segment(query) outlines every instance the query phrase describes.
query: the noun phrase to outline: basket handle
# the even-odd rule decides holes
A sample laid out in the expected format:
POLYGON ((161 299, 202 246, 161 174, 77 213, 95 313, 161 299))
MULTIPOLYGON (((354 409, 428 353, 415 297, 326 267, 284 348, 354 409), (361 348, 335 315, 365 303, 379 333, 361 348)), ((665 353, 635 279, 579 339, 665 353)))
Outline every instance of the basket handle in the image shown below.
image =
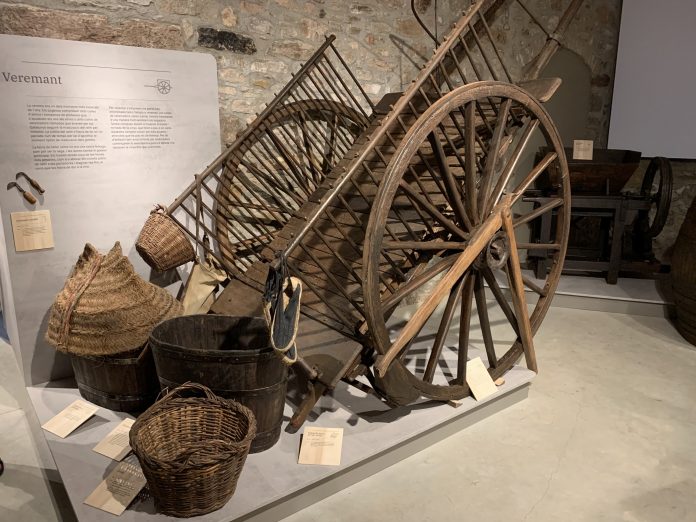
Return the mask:
POLYGON ((153 210, 150 211, 150 214, 158 213, 159 212, 166 214, 167 208, 165 205, 161 204, 156 204, 153 210))
POLYGON ((167 388, 159 394, 166 393, 162 398, 158 398, 158 403, 165 403, 175 398, 180 397, 187 392, 194 392, 187 395, 191 396, 195 396, 199 395, 212 400, 221 400, 209 388, 201 384, 189 381, 171 390, 167 388))

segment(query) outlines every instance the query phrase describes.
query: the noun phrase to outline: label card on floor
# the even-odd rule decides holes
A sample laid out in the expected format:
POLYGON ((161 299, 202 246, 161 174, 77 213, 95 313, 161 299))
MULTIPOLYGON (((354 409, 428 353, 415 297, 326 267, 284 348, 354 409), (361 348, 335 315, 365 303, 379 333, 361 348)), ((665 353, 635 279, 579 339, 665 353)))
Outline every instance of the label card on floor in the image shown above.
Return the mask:
POLYGON ((574 140, 573 145, 573 160, 593 160, 593 140, 574 140))
POLYGON ((323 465, 332 465, 336 466, 340 465, 342 448, 343 428, 306 427, 304 431, 298 459, 298 464, 323 465))
POLYGON ((37 211, 11 212, 11 219, 15 248, 17 252, 54 248, 54 243, 50 211, 48 210, 40 210, 37 211))
POLYGON ((70 405, 44 424, 42 428, 62 438, 66 437, 96 413, 99 407, 82 400, 76 400, 70 405))
POLYGON ((92 449, 94 451, 117 461, 121 461, 130 451, 129 440, 129 432, 134 422, 134 419, 125 419, 120 423, 103 439, 92 449))
POLYGON ((466 371, 466 380, 476 400, 479 401, 497 392, 497 388, 488 371, 485 367, 480 357, 468 361, 466 371))
POLYGON ((85 500, 84 504, 94 507, 115 515, 121 515, 146 484, 146 480, 136 458, 132 456, 118 464, 114 470, 109 474, 85 500))

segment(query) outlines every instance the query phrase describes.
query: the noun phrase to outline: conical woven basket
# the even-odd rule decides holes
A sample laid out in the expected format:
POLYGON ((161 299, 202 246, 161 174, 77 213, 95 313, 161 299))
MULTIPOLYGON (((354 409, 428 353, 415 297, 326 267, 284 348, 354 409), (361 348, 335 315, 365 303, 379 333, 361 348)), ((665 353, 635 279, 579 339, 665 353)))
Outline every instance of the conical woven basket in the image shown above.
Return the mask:
POLYGON ((88 243, 61 291, 56 297, 50 311, 46 341, 61 351, 77 355, 115 355, 137 349, 145 343, 153 327, 162 320, 181 315, 183 311, 182 305, 167 291, 142 279, 137 273, 117 242, 107 255, 100 254, 95 247, 88 243))

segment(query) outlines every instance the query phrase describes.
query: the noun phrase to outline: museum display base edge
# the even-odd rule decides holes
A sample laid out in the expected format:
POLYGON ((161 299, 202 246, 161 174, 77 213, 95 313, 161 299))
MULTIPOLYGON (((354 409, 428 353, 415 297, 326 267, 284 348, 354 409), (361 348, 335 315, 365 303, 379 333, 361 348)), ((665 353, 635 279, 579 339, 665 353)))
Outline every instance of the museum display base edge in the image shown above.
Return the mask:
MULTIPOLYGON (((390 409, 377 399, 343 383, 339 384, 332 394, 321 399, 305 426, 344 427, 342 466, 310 466, 296 464, 302 430, 296 433, 284 431, 279 442, 269 450, 248 457, 234 496, 221 510, 189 520, 221 521, 276 521, 288 516, 376 473, 526 398, 534 373, 517 365, 505 375, 505 382, 495 394, 479 402, 470 397, 461 401, 458 407, 425 401, 406 407, 390 409)), ((65 439, 43 432, 75 512, 79 521, 103 521, 113 516, 83 504, 84 500, 117 463, 91 450, 123 419, 131 415, 99 408, 98 413, 65 439)), ((72 379, 27 388, 41 425, 80 397, 72 379)), ((113 518, 123 521, 165 520, 169 518, 156 512, 153 498, 142 501, 136 500, 121 516, 113 518)), ((292 411, 291 405, 285 404, 284 430, 292 411)))

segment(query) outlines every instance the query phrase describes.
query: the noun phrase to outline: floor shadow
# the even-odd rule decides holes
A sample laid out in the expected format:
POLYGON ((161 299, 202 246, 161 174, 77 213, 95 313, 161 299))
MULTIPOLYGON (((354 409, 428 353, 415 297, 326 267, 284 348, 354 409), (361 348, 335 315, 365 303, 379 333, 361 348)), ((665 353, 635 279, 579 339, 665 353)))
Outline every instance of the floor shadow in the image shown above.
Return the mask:
POLYGON ((0 499, 0 520, 7 521, 19 521, 50 520, 55 512, 63 522, 77 522, 77 518, 71 504, 64 486, 55 470, 38 469, 34 467, 5 462, 5 471, 0 478, 0 484, 9 491, 13 491, 12 499, 0 499), (35 493, 47 485, 53 502, 44 504, 35 493), (26 494, 26 501, 23 500, 26 494))

